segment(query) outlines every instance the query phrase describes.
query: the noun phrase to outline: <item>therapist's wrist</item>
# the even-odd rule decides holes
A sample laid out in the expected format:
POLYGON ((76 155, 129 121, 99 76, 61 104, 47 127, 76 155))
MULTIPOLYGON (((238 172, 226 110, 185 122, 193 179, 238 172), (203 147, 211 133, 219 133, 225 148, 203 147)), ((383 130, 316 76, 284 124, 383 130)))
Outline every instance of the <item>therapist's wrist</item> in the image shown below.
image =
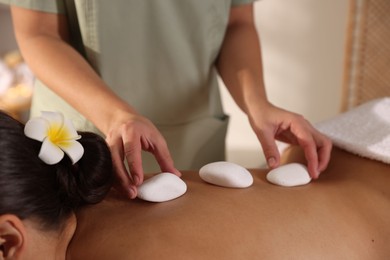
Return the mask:
POLYGON ((141 116, 137 111, 126 104, 119 103, 115 105, 111 104, 107 104, 106 108, 110 108, 105 111, 100 113, 101 116, 97 118, 97 122, 95 124, 102 133, 106 136, 110 133, 113 129, 118 128, 122 125, 135 119, 141 116))

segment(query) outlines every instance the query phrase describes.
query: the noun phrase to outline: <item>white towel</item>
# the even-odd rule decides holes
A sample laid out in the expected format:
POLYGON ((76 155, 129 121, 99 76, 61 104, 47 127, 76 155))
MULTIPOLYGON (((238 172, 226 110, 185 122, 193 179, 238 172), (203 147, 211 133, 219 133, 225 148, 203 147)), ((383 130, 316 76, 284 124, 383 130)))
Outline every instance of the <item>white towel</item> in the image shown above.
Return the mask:
POLYGON ((315 124, 316 128, 330 138, 337 147, 358 155, 390 164, 390 97, 387 97, 374 100, 359 106, 328 120, 315 124))

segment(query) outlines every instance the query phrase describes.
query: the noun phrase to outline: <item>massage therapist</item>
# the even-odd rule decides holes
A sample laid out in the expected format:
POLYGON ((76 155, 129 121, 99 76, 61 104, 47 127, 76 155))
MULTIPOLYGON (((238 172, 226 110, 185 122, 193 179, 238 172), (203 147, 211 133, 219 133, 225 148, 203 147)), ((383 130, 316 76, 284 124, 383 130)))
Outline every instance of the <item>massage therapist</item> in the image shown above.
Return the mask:
POLYGON ((37 77, 31 112, 32 116, 38 116, 41 110, 60 111, 74 122, 78 130, 92 131, 103 135, 110 148, 116 173, 117 185, 129 199, 137 196, 137 188, 143 181, 145 172, 167 171, 180 176, 178 169, 197 169, 209 162, 224 160, 225 138, 228 120, 222 108, 217 79, 218 72, 235 101, 245 113, 263 148, 269 167, 277 167, 280 161, 275 139, 299 145, 304 149, 310 175, 315 179, 326 167, 330 158, 331 142, 300 115, 286 111, 271 104, 267 99, 263 79, 260 45, 254 22, 253 0, 231 0, 203 1, 196 0, 136 1, 119 0, 109 1, 88 0, 75 2, 85 55, 81 54, 68 43, 76 34, 69 34, 69 28, 77 25, 71 6, 72 0, 0 0, 10 4, 17 40, 23 56, 37 77))

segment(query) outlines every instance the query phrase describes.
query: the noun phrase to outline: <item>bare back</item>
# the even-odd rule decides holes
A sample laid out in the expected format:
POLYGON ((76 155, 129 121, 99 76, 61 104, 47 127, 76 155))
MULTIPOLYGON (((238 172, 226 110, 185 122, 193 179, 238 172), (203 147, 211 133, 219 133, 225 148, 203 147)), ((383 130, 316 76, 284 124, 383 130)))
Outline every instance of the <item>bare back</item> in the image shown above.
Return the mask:
MULTIPOLYGON (((389 165, 361 158, 334 148, 329 167, 319 179, 305 186, 290 188, 275 186, 265 180, 267 169, 251 170, 255 183, 248 189, 234 189, 218 187, 203 182, 196 172, 184 172, 183 177, 188 186, 188 191, 184 196, 173 201, 155 204, 136 200, 131 201, 117 197, 113 192, 103 203, 78 213, 79 222, 75 237, 68 250, 70 259, 371 259, 390 259, 390 169, 389 165)), ((301 150, 293 148, 284 155, 284 162, 305 162, 301 150)))

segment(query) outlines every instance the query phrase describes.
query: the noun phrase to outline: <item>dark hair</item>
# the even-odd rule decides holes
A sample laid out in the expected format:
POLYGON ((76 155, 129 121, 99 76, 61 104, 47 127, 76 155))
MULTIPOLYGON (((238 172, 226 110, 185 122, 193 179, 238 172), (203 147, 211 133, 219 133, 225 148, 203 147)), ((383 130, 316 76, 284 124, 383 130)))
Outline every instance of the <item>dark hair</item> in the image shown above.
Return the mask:
POLYGON ((110 152, 104 139, 97 134, 86 132, 78 132, 82 137, 78 140, 84 148, 84 155, 76 164, 72 165, 71 161, 66 155, 58 164, 48 165, 39 158, 38 154, 42 143, 24 136, 24 125, 0 110, 0 215, 7 214, 14 214, 22 219, 33 218, 38 220, 43 228, 52 230, 59 229, 75 210, 86 205, 98 203, 106 196, 111 187, 113 179, 113 169, 110 152))

